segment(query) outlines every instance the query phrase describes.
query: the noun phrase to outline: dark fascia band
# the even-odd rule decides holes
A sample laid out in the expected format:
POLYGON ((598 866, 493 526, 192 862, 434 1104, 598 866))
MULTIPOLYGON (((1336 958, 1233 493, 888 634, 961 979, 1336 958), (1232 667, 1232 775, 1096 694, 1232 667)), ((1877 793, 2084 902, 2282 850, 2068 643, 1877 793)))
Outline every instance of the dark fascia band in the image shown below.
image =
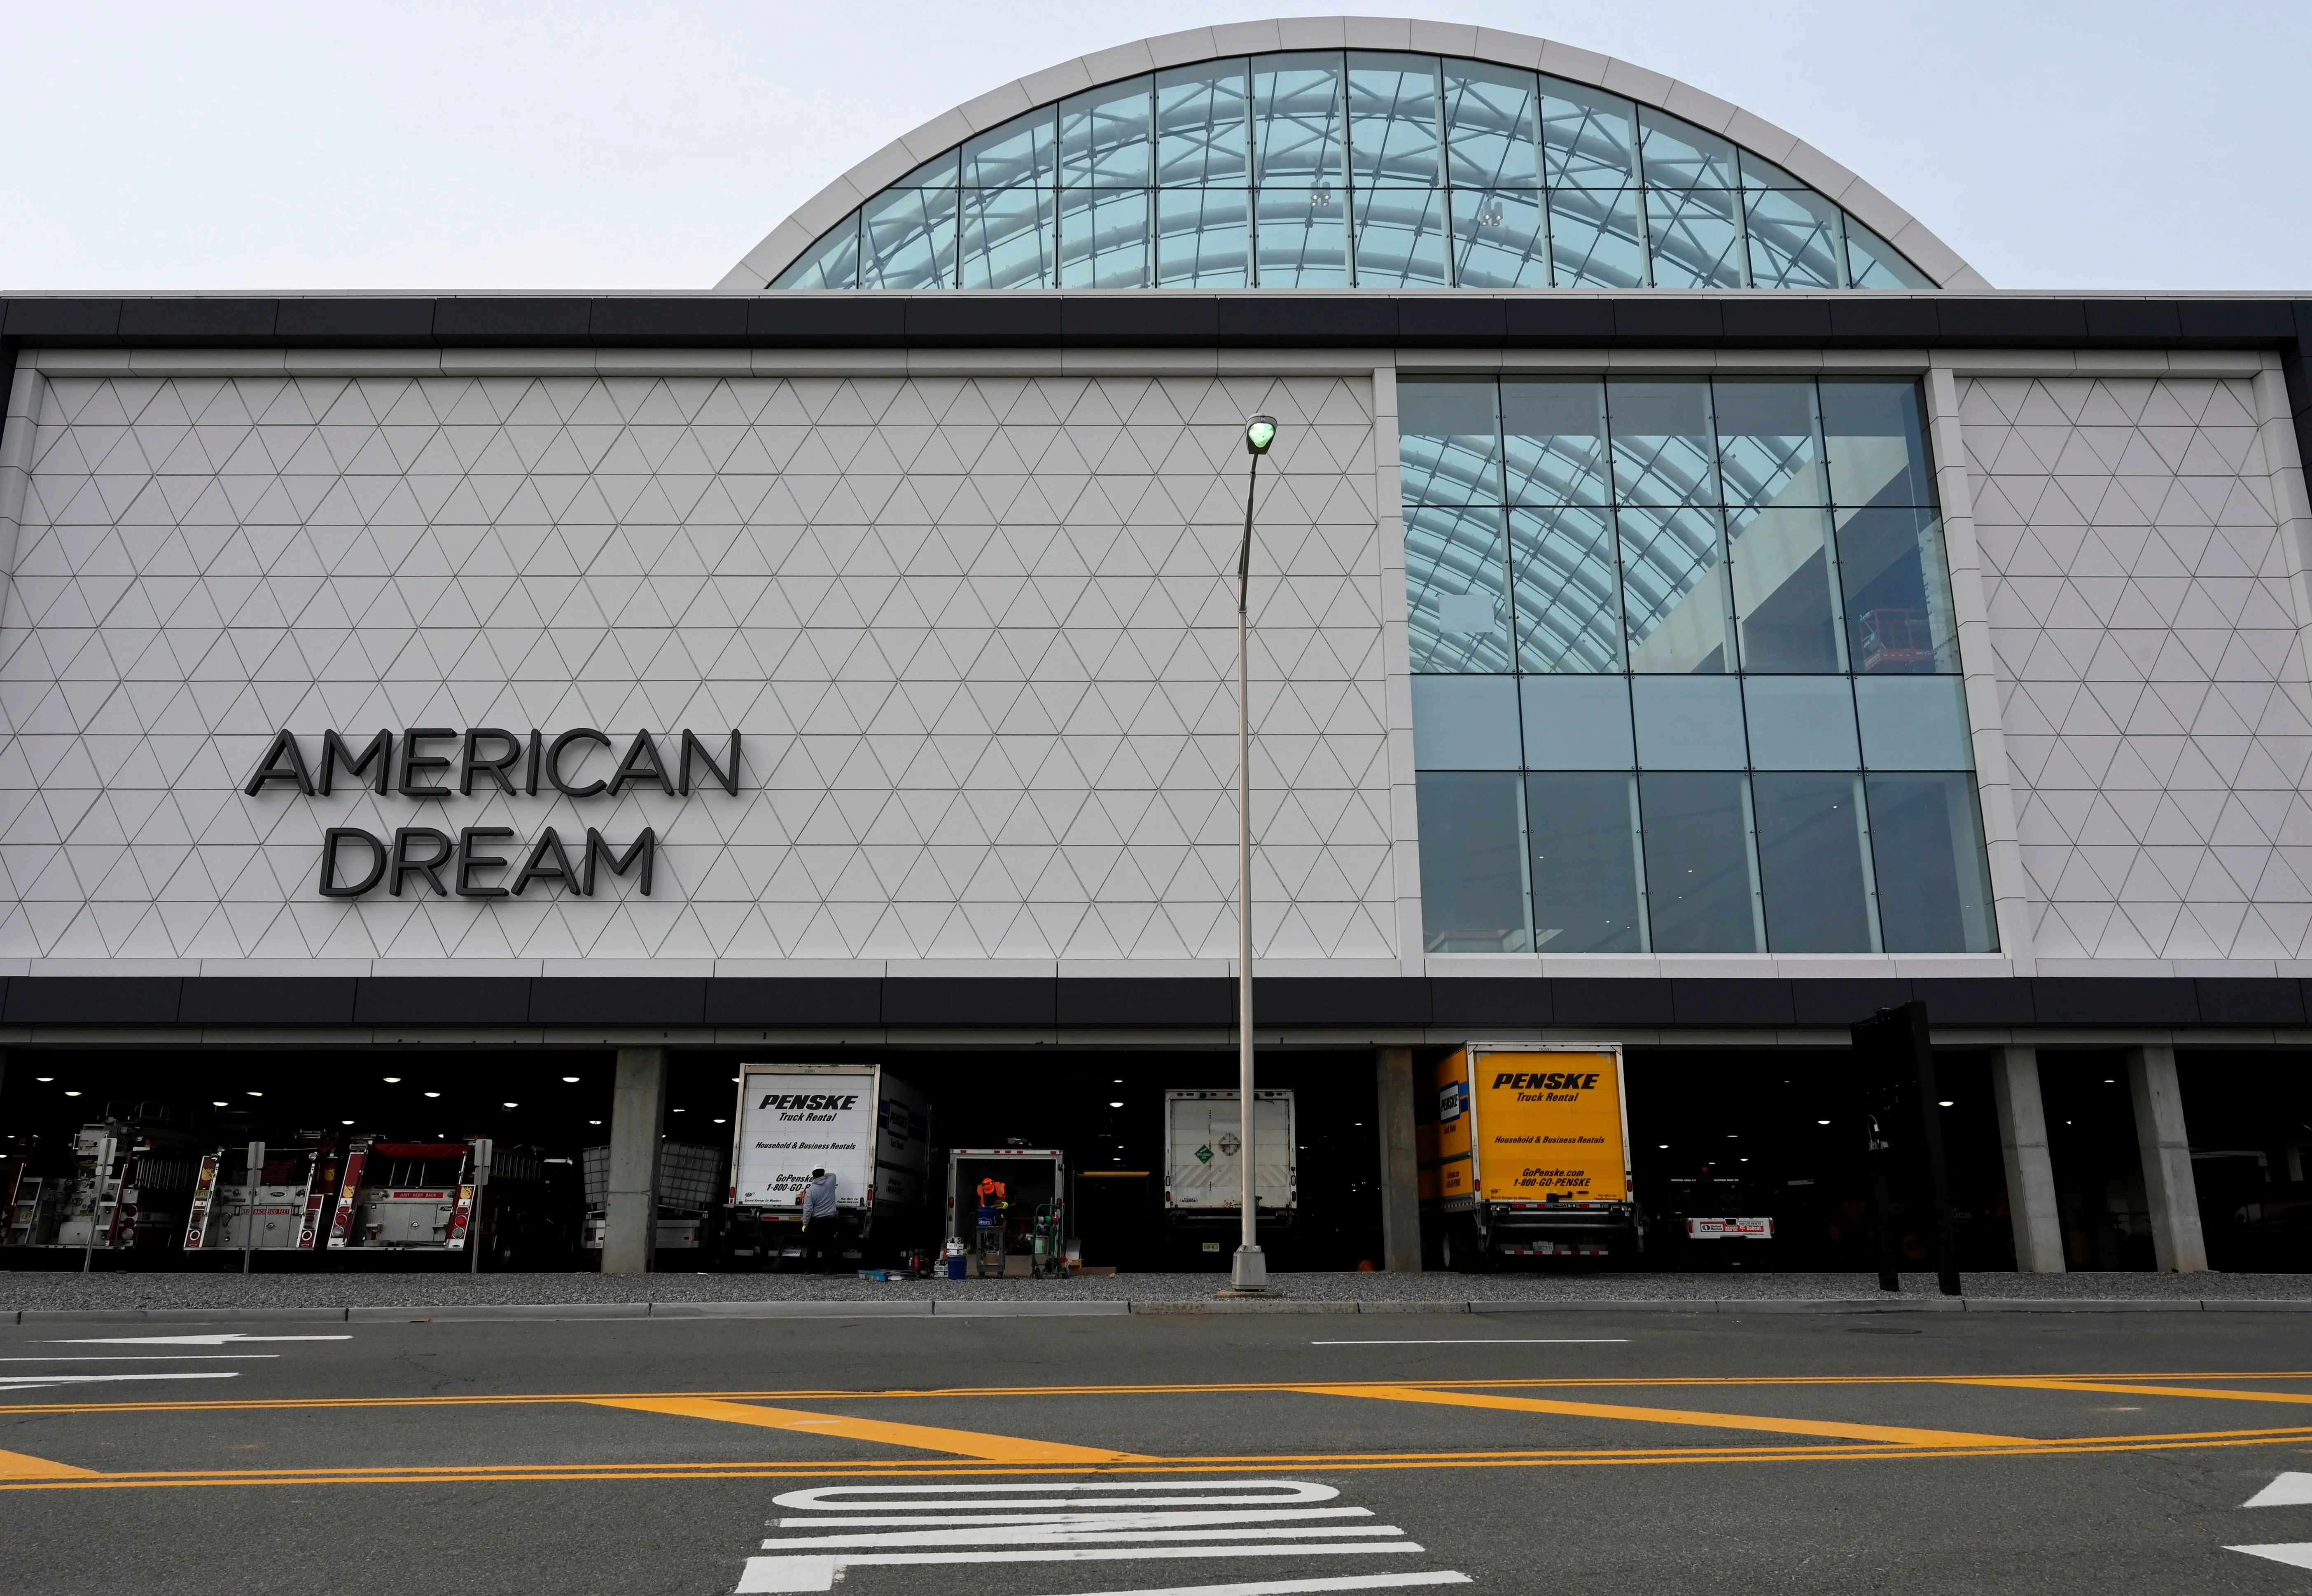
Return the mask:
POLYGON ((11 296, 0 299, 0 343, 24 346, 267 347, 1558 347, 1572 346, 1997 348, 2270 348, 2293 355, 2312 321, 2312 299, 2283 297, 2098 296, 1955 294, 1647 293, 1590 295, 1559 294, 1073 294, 1050 290, 989 293, 398 296, 11 296))
MULTIPOLYGON (((1234 1019, 1234 986, 1226 978, 822 978, 169 977, 13 977, 0 994, 0 1021, 12 1025, 71 1029, 168 1026, 370 1028, 580 1027, 947 1030, 1228 1028, 1234 1019)), ((1264 1031, 1422 1028, 1465 1030, 1472 1036, 1536 1027, 1772 1029, 1847 1026, 1880 1008, 1922 999, 1940 1027, 2299 1027, 2308 1024, 2308 983, 2291 978, 2052 978, 1829 980, 1340 977, 1262 978, 1256 988, 1256 1022, 1264 1031)))

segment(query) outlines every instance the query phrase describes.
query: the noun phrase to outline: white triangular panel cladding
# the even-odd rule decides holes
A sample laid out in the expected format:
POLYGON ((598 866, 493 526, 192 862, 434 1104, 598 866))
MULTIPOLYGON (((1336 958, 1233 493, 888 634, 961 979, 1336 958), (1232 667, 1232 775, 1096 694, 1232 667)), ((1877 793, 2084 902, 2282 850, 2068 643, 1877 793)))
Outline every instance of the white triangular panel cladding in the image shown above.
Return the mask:
POLYGON ((1961 384, 1960 405, 2017 804, 2020 854, 2041 959, 2301 960, 2312 955, 2312 874, 2303 855, 2312 825, 2301 792, 2312 754, 2312 706, 2250 384, 2220 381, 1991 378, 1961 384))
MULTIPOLYGON (((1254 697, 1269 736, 1256 751, 1263 950, 1274 957, 1389 957, 1395 922, 1370 384, 1337 379, 57 378, 51 384, 0 649, 0 957, 273 959, 877 958, 1177 959, 1234 954, 1233 561, 1242 505, 1241 416, 1266 409, 1284 424, 1263 478, 1254 697), (276 730, 289 725, 312 760, 328 727, 359 746, 380 727, 603 727, 624 747, 636 728, 746 733, 742 792, 407 800, 344 780, 328 798, 240 790, 276 730), (519 853, 547 827, 580 840, 590 824, 620 845, 650 825, 660 840, 652 896, 617 878, 593 899, 545 889, 498 902, 379 891, 348 903, 317 893, 324 828, 506 827, 519 853)), ((2194 624, 2239 626, 2264 612, 2227 588, 2194 624)), ((2199 455, 2163 431, 2176 469, 2251 448, 2229 438, 2199 455)), ((2223 531, 2224 574, 2264 557, 2223 531)), ((2263 864, 2227 860, 2225 881, 2259 880, 2263 864)), ((2257 841, 2287 816, 2240 817, 2257 841)), ((2141 600, 2183 610, 2191 596, 2162 590, 2141 600)))

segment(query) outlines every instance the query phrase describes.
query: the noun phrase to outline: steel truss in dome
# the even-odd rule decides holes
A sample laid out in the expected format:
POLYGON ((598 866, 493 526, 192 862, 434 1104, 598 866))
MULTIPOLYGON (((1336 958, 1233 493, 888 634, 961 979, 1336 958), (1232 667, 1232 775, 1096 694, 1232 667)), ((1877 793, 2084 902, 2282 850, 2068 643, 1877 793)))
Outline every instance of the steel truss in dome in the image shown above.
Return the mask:
POLYGON ((1196 62, 1111 83, 1031 110, 957 145, 883 189, 825 232, 766 285, 778 289, 1466 288, 1470 289, 1933 289, 1938 284, 1878 234, 1788 171, 1688 120, 1597 87, 1495 63, 1421 53, 1329 50, 1269 53, 1196 62))

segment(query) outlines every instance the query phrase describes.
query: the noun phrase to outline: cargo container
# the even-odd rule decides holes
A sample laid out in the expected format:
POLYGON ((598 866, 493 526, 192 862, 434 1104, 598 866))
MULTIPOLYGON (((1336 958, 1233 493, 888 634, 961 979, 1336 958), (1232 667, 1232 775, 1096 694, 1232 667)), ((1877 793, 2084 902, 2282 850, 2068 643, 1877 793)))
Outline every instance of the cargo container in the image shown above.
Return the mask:
MULTIPOLYGON (((712 1244, 726 1185, 724 1149, 714 1146, 666 1142, 661 1147, 658 1177, 659 1203, 654 1243, 655 1252, 690 1252, 700 1256, 712 1244)), ((610 1149, 606 1145, 582 1149, 581 1160, 586 1215, 580 1238, 582 1250, 599 1252, 604 1248, 607 1231, 608 1184, 610 1149)))
POLYGON ((1562 1258, 1629 1260, 1642 1238, 1642 1215, 1633 1196, 1621 1052, 1617 1044, 1507 1046, 1471 1042, 1436 1064, 1429 1080, 1432 1109, 1419 1127, 1424 1243, 1443 1267, 1476 1270, 1503 1260, 1562 1258))
MULTIPOLYGON (((1240 1094, 1235 1090, 1175 1090, 1165 1092, 1164 1204, 1169 1249, 1190 1262, 1224 1260, 1235 1253, 1241 1238, 1242 1160, 1240 1094)), ((1298 1126, 1294 1093, 1289 1090, 1259 1090, 1256 1093, 1254 1159, 1257 1218, 1263 1251, 1289 1248, 1298 1218, 1298 1126)))

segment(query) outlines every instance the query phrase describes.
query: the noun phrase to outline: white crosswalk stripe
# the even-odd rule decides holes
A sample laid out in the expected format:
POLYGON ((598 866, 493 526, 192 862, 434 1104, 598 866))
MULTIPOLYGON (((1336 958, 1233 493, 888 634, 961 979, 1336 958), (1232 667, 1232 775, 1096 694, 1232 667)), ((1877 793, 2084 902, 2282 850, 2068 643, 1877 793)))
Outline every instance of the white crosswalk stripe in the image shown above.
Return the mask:
MULTIPOLYGON (((773 1527, 793 1532, 763 1541, 764 1555, 748 1558, 738 1596, 829 1591, 851 1569, 878 1565, 1027 1564, 1203 1558, 1228 1559, 1423 1554, 1399 1526, 1373 1523, 1371 1509, 1330 1504, 1340 1493, 1313 1481, 1257 1480, 826 1486, 783 1494, 775 1504, 803 1513, 775 1520, 773 1527)), ((1201 1593, 1313 1592, 1468 1583, 1463 1574, 1424 1573, 1169 1587, 1201 1593)))

